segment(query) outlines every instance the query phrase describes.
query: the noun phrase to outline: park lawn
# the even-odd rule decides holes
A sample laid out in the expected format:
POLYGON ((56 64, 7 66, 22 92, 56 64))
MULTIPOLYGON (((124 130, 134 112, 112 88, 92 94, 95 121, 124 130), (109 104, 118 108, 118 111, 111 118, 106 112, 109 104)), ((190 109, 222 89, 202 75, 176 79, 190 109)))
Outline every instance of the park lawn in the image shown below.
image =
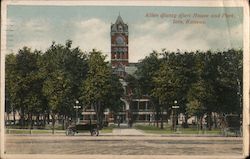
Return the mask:
MULTIPOLYGON (((29 130, 31 129, 7 129, 5 130, 7 134, 52 134, 52 130, 35 129, 33 129, 29 130)), ((64 131, 59 131, 55 130, 55 133, 64 133, 64 131)))
POLYGON ((161 134, 170 134, 173 132, 169 129, 171 128, 166 128, 162 129, 155 126, 147 125, 149 126, 143 125, 135 125, 134 127, 137 129, 144 131, 146 133, 161 134))
POLYGON ((30 130, 28 129, 5 129, 5 132, 8 134, 30 134, 30 130))
POLYGON ((103 128, 101 131, 101 133, 112 133, 113 129, 108 127, 107 128, 103 128))
POLYGON ((105 127, 101 130, 101 133, 112 133, 113 129, 117 126, 113 125, 109 125, 111 126, 105 127))
POLYGON ((197 128, 181 128, 180 130, 182 134, 209 134, 213 135, 211 134, 216 135, 220 135, 221 134, 221 130, 220 129, 210 130, 197 130, 197 128))
POLYGON ((200 131, 196 129, 198 128, 178 128, 180 129, 176 131, 172 131, 170 127, 168 125, 167 128, 161 129, 155 126, 145 125, 136 125, 135 128, 143 131, 146 133, 159 134, 208 134, 219 135, 221 134, 221 130, 218 129, 209 131, 208 130, 204 131, 200 131))

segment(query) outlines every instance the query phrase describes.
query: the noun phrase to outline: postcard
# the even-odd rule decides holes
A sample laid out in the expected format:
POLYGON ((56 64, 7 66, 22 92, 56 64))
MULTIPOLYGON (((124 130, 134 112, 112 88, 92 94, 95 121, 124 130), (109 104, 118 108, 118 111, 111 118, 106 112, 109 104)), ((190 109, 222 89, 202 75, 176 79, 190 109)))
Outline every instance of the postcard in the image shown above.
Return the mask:
POLYGON ((39 1, 29 0, 2 0, 1 5, 1 145, 0 153, 1 158, 141 158, 239 158, 249 156, 249 23, 248 19, 249 13, 248 2, 244 0, 192 1, 75 1, 43 0, 39 1))

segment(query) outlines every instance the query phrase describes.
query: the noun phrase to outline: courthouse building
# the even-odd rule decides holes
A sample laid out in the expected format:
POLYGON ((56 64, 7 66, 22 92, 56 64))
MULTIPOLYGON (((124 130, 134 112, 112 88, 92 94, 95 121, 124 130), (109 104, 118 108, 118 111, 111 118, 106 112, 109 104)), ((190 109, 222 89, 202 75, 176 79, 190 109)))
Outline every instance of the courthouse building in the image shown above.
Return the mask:
MULTIPOLYGON (((129 98, 130 90, 128 87, 128 83, 124 82, 124 78, 129 74, 133 76, 137 68, 137 63, 129 63, 129 31, 128 24, 124 23, 123 18, 119 15, 116 20, 114 24, 111 24, 111 29, 110 33, 111 39, 111 62, 113 73, 120 77, 120 81, 122 84, 125 91, 124 95, 121 99, 124 103, 123 110, 115 114, 114 114, 108 110, 105 111, 105 119, 109 122, 115 122, 118 117, 121 122, 127 123, 130 119, 134 122, 154 122, 155 116, 151 102, 149 97, 143 96, 139 98, 133 99, 129 98)), ((87 109, 82 113, 85 120, 90 119, 91 114, 93 119, 95 115, 94 109, 87 109)), ((166 115, 166 113, 163 114, 166 115)))

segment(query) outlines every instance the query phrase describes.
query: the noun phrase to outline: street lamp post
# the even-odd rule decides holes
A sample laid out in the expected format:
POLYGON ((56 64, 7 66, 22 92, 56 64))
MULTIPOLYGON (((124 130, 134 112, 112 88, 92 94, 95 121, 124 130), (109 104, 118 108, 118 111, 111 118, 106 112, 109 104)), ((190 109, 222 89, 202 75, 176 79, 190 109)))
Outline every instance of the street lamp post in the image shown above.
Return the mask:
POLYGON ((177 116, 176 109, 179 109, 179 105, 177 105, 177 99, 176 101, 175 99, 174 104, 172 107, 172 122, 173 120, 172 126, 172 128, 175 132, 176 130, 176 120, 177 116))
POLYGON ((78 109, 82 108, 81 107, 79 104, 78 106, 79 102, 77 99, 76 102, 74 103, 76 103, 74 107, 75 111, 76 109, 76 114, 75 125, 77 123, 78 119, 78 109))

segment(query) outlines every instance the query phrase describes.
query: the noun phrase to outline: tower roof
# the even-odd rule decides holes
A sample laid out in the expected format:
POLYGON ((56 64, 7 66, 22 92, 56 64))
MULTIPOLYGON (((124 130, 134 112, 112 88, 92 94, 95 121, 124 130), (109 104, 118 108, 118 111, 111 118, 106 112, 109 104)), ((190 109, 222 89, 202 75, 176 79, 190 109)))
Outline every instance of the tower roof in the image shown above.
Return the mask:
POLYGON ((116 24, 124 24, 124 23, 121 16, 120 17, 120 13, 118 17, 117 16, 116 24))
POLYGON ((122 25, 123 28, 126 33, 128 30, 128 25, 124 23, 124 22, 121 16, 120 17, 120 12, 117 18, 115 23, 111 25, 111 31, 116 32, 118 29, 118 25, 122 25))

